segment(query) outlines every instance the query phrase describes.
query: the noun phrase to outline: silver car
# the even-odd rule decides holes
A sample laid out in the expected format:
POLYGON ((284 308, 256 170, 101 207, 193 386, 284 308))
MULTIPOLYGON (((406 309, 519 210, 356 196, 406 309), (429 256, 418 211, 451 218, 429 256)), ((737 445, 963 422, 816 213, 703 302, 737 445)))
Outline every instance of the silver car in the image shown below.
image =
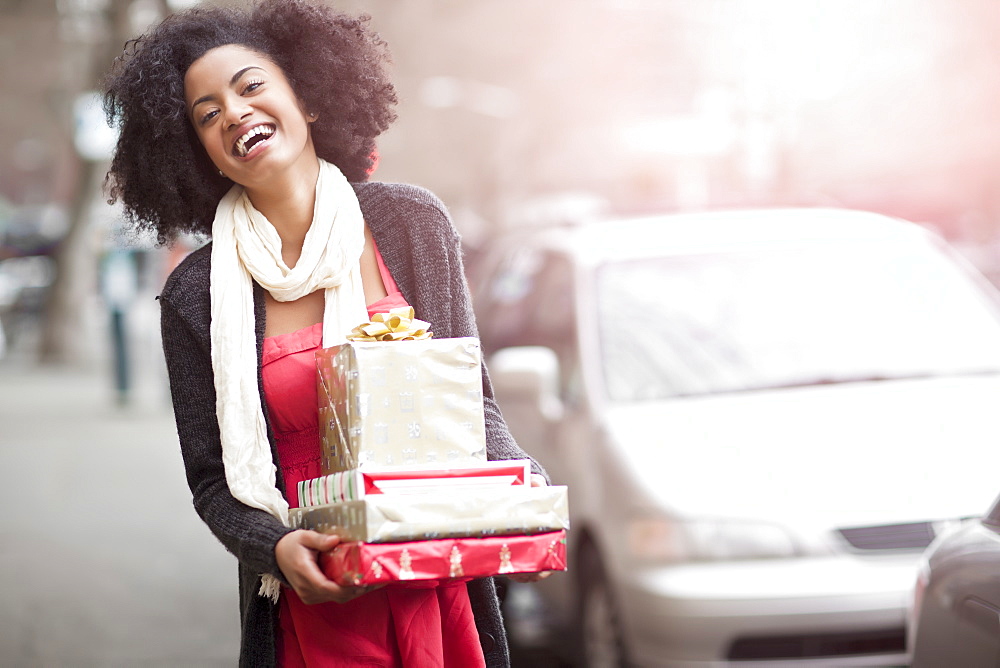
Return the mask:
POLYGON ((984 517, 969 520, 938 537, 927 550, 919 570, 909 622, 908 638, 913 668, 935 668, 941 666, 960 666, 964 668, 993 668, 1000 665, 1000 498, 984 517))
POLYGON ((917 225, 868 213, 833 210, 758 210, 655 217, 513 232, 497 239, 470 270, 481 334, 501 408, 517 440, 571 493, 570 570, 524 589, 512 583, 507 609, 514 641, 541 641, 551 637, 587 666, 899 665, 906 663, 905 616, 921 552, 943 527, 987 508, 1000 462, 995 411, 1000 402, 1000 303, 994 288, 930 232, 917 225))

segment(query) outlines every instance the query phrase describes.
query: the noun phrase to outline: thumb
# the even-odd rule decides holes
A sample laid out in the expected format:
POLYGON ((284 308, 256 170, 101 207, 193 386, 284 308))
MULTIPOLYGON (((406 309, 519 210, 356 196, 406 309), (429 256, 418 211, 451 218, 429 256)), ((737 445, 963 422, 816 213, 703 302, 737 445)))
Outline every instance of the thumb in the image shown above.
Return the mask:
POLYGON ((314 531, 308 530, 303 533, 301 544, 306 547, 319 551, 328 551, 341 542, 340 536, 330 534, 324 534, 314 531))

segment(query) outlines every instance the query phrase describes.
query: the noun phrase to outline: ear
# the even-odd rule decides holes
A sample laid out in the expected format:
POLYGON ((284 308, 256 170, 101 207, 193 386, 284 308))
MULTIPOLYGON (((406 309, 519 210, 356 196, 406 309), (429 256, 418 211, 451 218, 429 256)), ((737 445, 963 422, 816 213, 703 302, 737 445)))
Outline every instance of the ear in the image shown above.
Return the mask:
POLYGON ((317 113, 313 112, 309 112, 306 116, 308 121, 306 122, 311 123, 315 122, 318 118, 319 117, 317 113))

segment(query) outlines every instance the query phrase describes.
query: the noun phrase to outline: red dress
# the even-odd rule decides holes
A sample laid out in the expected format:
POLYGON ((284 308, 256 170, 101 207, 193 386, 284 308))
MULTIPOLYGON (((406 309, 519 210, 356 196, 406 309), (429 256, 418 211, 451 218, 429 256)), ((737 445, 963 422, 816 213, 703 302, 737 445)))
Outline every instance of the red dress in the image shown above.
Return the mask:
MULTIPOLYGON (((293 590, 283 586, 279 606, 278 666, 449 667, 486 666, 464 581, 423 586, 387 586, 345 603, 304 604, 293 590)), ((314 354, 321 346, 322 323, 297 331, 264 339, 262 380, 290 507, 298 507, 297 482, 321 476, 314 354)), ((368 306, 369 315, 407 304, 376 250, 376 258, 388 296, 368 306)))

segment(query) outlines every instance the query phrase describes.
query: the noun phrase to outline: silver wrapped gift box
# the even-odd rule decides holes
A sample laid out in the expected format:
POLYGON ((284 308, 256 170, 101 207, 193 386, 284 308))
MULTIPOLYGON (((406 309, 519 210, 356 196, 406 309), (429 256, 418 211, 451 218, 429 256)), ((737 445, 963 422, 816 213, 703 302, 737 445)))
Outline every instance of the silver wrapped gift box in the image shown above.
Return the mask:
POLYGON ((567 486, 534 487, 500 488, 398 495, 394 494, 370 494, 359 500, 290 510, 291 527, 338 534, 344 541, 360 541, 372 543, 423 540, 453 537, 468 537, 541 533, 569 528, 567 486))
POLYGON ((483 462, 486 458, 479 341, 471 336, 413 341, 373 342, 350 342, 319 351, 316 355, 320 429, 323 445, 322 472, 326 474, 358 468, 410 467, 437 463, 450 466, 483 462))

